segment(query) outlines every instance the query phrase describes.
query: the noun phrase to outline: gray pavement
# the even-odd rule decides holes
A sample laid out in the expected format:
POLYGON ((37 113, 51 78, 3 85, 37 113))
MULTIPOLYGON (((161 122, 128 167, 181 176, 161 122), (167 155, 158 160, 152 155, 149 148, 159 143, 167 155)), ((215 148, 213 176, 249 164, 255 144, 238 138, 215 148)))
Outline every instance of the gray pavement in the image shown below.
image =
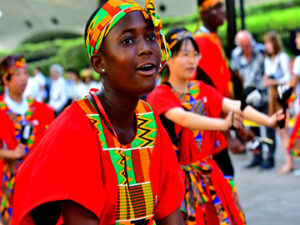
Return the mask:
MULTIPOLYGON (((266 171, 262 171, 258 168, 248 169, 244 169, 244 166, 250 162, 252 158, 252 153, 248 152, 246 154, 232 155, 232 159, 235 169, 235 181, 242 206, 246 216, 247 225, 300 225, 300 176, 294 176, 293 173, 283 175, 277 173, 277 169, 284 163, 284 154, 278 139, 276 153, 276 165, 274 169, 266 171)), ((295 163, 296 168, 300 170, 300 160, 296 158, 295 163)))

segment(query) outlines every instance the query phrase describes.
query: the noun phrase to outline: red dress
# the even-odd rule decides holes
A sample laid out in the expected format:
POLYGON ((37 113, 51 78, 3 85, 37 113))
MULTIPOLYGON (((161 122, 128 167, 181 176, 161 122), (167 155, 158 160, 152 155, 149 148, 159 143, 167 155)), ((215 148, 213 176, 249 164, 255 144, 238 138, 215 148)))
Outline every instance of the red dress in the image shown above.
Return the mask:
MULTIPOLYGON (((193 132, 176 124, 174 126, 175 134, 172 139, 173 143, 178 149, 178 159, 186 175, 186 196, 181 208, 184 213, 186 224, 211 224, 215 225, 220 224, 245 224, 243 215, 236 204, 232 196, 232 191, 230 186, 227 182, 218 166, 212 158, 212 154, 218 139, 215 131, 206 131, 194 130, 193 132)), ((191 81, 189 88, 190 90, 188 94, 182 94, 175 91, 168 85, 164 84, 159 86, 148 96, 147 100, 162 118, 165 112, 173 108, 182 107, 186 110, 212 117, 219 117, 221 112, 223 97, 212 87, 207 85, 200 81, 191 81)), ((167 129, 170 135, 172 131, 167 129)))
MULTIPOLYGON (((82 101, 80 100, 75 102, 58 117, 52 124, 43 139, 34 151, 26 160, 20 168, 17 175, 14 202, 15 206, 14 211, 13 224, 34 224, 29 212, 39 205, 49 202, 69 199, 83 206, 95 214, 99 219, 99 224, 104 225, 115 224, 117 206, 118 204, 118 177, 111 161, 102 148, 102 140, 99 139, 98 132, 91 123, 82 108, 82 101)), ((156 203, 154 214, 154 219, 160 219, 165 217, 173 212, 179 207, 184 195, 184 188, 182 172, 178 164, 168 136, 160 122, 159 118, 155 116, 157 127, 157 135, 155 141, 155 146, 152 152, 151 160, 144 161, 148 171, 156 203)), ((95 109, 87 103, 84 103, 87 108, 96 113, 95 109)))
MULTIPOLYGON (((24 117, 15 113, 8 107, 4 101, 2 96, 0 99, 0 122, 1 126, 0 133, 0 146, 2 149, 5 145, 7 149, 15 149, 21 139, 21 131, 22 125, 30 124, 33 128, 25 149, 27 153, 40 141, 43 134, 53 120, 54 118, 54 113, 52 109, 45 104, 34 100, 30 98, 27 99, 29 108, 24 117)), ((1 204, 1 210, 0 221, 6 224, 10 224, 12 213, 13 206, 12 202, 13 198, 12 197, 14 190, 15 178, 17 169, 23 161, 25 157, 23 159, 17 160, 0 160, 0 170, 1 196, 0 200, 1 204)))
MULTIPOLYGON (((226 57, 223 50, 221 42, 216 33, 207 33, 201 32, 203 33, 195 34, 194 38, 199 48, 200 54, 201 52, 201 57, 198 63, 198 67, 200 67, 209 77, 212 81, 215 87, 218 91, 220 93, 225 97, 230 97, 229 86, 230 86, 231 74, 228 66, 226 57)), ((215 154, 222 150, 227 148, 227 142, 224 134, 220 132, 219 134, 220 148, 215 149, 215 154)))

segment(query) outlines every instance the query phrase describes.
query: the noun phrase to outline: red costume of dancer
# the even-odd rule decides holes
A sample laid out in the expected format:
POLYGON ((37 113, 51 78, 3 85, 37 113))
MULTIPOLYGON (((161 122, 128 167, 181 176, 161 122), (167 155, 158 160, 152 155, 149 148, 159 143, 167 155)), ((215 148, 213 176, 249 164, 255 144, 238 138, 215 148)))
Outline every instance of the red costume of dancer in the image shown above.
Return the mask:
MULTIPOLYGON (((45 104, 41 103, 29 98, 27 99, 29 108, 24 117, 15 113, 8 107, 3 99, 3 95, 0 98, 0 122, 1 126, 0 133, 0 144, 2 149, 4 147, 10 151, 14 150, 20 142, 21 138, 21 129, 23 125, 30 124, 32 127, 32 131, 26 145, 25 150, 28 154, 33 147, 40 141, 44 132, 48 127, 54 118, 54 113, 52 109, 45 104)), ((25 155, 22 159, 14 160, 8 160, 4 159, 0 161, 1 181, 1 221, 10 224, 13 209, 12 196, 14 191, 15 179, 17 169, 26 157, 25 155)))
MULTIPOLYGON (((116 172, 111 161, 107 156, 102 147, 103 141, 99 139, 97 131, 87 116, 86 111, 83 111, 82 106, 96 114, 98 113, 89 102, 88 100, 80 100, 75 102, 54 121, 45 136, 32 154, 27 159, 18 172, 16 183, 13 224, 23 225, 34 224, 29 212, 36 207, 44 203, 62 200, 71 200, 83 206, 95 214, 98 218, 101 225, 115 224, 115 214, 118 202, 118 181, 116 172)), ((183 176, 175 156, 172 145, 166 132, 160 122, 159 118, 155 115, 155 119, 157 126, 157 135, 155 140, 155 144, 150 160, 143 161, 144 166, 146 165, 147 172, 150 177, 155 203, 154 219, 158 219, 166 217, 176 210, 180 205, 183 198, 184 192, 183 176)), ((113 135, 109 132, 104 135, 113 135)))
MULTIPOLYGON (((218 166, 212 158, 212 151, 217 141, 216 133, 212 131, 198 131, 200 130, 191 131, 187 128, 184 128, 174 123, 175 136, 171 139, 178 150, 179 162, 182 166, 186 175, 186 196, 181 210, 184 211, 186 224, 244 224, 244 218, 242 213, 239 209, 232 197, 232 191, 230 186, 224 177, 218 166), (192 217, 196 217, 196 221, 188 221, 192 217), (196 208, 193 213, 190 208, 196 208), (199 190, 198 194, 193 194, 199 190)), ((147 100, 164 120, 165 122, 166 118, 162 117, 165 112, 173 108, 182 107, 186 110, 193 111, 198 114, 219 118, 221 113, 223 96, 220 95, 214 88, 207 85, 200 81, 192 81, 189 86, 189 94, 185 94, 179 93, 172 89, 170 85, 164 84, 159 86, 148 96, 147 100)), ((167 129, 170 135, 172 129, 167 129)))

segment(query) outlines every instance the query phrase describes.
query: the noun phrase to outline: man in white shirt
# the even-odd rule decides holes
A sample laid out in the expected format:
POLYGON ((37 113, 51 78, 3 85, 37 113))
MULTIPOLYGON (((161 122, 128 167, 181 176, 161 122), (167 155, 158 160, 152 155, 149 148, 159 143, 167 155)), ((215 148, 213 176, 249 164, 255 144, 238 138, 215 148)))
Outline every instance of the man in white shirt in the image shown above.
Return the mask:
POLYGON ((33 73, 34 76, 29 78, 28 83, 26 89, 24 93, 25 96, 29 96, 38 101, 43 102, 46 97, 47 97, 46 88, 46 79, 45 77, 41 72, 39 68, 34 68, 33 73))
POLYGON ((52 82, 50 90, 49 99, 49 105, 53 108, 55 112, 55 116, 58 116, 68 104, 70 95, 70 91, 67 84, 66 80, 62 77, 64 70, 62 66, 58 64, 54 64, 50 66, 50 74, 52 82))

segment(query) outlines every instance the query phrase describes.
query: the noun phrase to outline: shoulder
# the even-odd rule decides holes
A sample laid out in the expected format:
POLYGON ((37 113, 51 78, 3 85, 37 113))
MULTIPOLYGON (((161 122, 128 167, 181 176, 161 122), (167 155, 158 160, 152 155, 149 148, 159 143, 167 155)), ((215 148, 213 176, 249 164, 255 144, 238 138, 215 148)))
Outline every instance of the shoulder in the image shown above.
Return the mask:
POLYGON ((289 55, 285 52, 279 52, 278 55, 279 59, 282 60, 289 60, 289 55))
POLYGON ((242 53, 242 51, 240 47, 237 47, 233 49, 231 56, 232 59, 238 59, 238 58, 242 53))
POLYGON ((294 64, 298 64, 300 67, 300 55, 299 55, 295 57, 294 64))
POLYGON ((254 48, 254 52, 257 53, 264 54, 265 50, 264 45, 260 43, 256 43, 255 41, 254 48))

